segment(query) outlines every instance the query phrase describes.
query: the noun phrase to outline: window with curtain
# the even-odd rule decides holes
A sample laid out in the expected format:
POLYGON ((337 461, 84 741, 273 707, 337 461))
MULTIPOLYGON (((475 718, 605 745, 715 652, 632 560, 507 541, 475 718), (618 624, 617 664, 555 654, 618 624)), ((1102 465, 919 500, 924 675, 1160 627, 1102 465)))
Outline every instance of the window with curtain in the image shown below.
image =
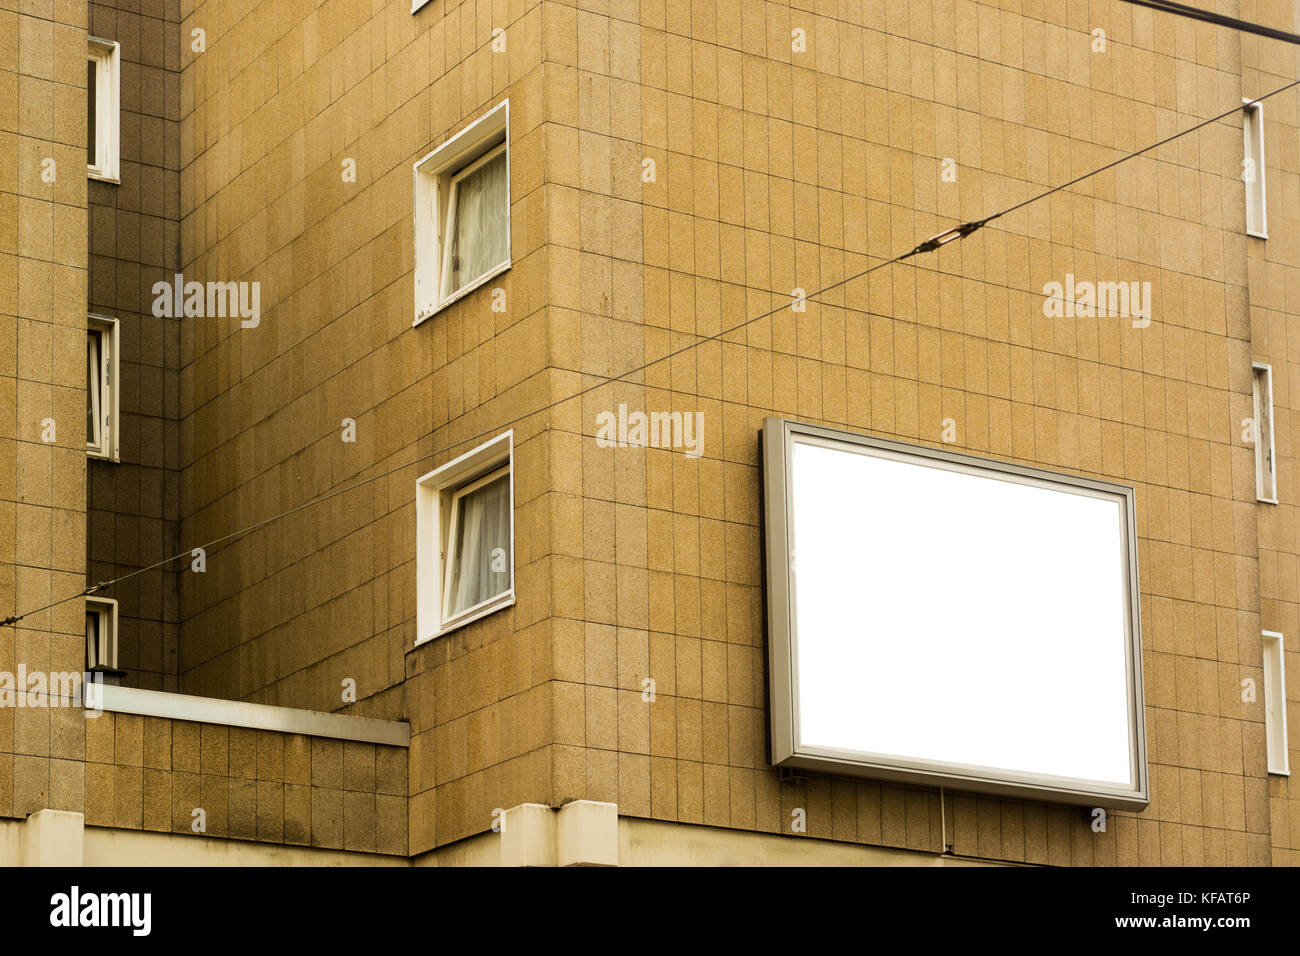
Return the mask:
POLYGON ((1244 128, 1245 150, 1242 168, 1242 177, 1245 182, 1246 210, 1246 227, 1248 235, 1267 239, 1266 173, 1264 153, 1263 104, 1259 102, 1248 103, 1244 111, 1244 128))
POLYGON ((87 317, 86 362, 86 447, 88 456, 113 461, 118 461, 118 360, 119 324, 116 319, 91 313, 87 317))
POLYGON ((449 537, 444 619, 449 620, 511 590, 511 531, 509 467, 494 472, 456 492, 451 503, 451 522, 449 537))
POLYGON ((1274 443, 1273 402, 1271 366, 1259 363, 1252 363, 1253 385, 1253 418, 1256 467, 1257 500, 1277 504, 1277 481, 1274 443))
POLYGON ((443 298, 449 297, 508 260, 508 195, 506 146, 502 144, 452 177, 449 201, 449 216, 442 289, 443 298))
POLYGON ((420 644, 514 605, 513 470, 513 431, 507 431, 421 476, 416 482, 416 644, 420 644))
POLYGON ((100 664, 100 620, 101 616, 98 612, 86 611, 86 635, 87 669, 93 669, 100 664))
POLYGON ((88 166, 97 166, 97 75, 98 67, 97 60, 93 58, 88 58, 87 103, 88 101, 87 146, 88 166))
POLYGON ((414 282, 414 322, 415 326, 491 281, 510 268, 509 100, 502 100, 413 164, 414 282))
POLYGON ((98 668, 116 669, 117 665, 117 602, 111 599, 86 598, 86 665, 88 670, 98 668))
POLYGON ((103 398, 102 391, 101 357, 102 353, 102 333, 91 329, 87 336, 87 429, 86 440, 89 447, 97 449, 102 445, 102 421, 101 410, 103 398))
POLYGON ((1263 631, 1263 693, 1265 708, 1265 728, 1267 767, 1269 773, 1289 776, 1289 751, 1287 739, 1287 731, 1284 638, 1280 632, 1263 631))
POLYGON ((90 178, 115 183, 119 182, 120 153, 120 45, 116 42, 88 36, 87 71, 87 168, 90 178))

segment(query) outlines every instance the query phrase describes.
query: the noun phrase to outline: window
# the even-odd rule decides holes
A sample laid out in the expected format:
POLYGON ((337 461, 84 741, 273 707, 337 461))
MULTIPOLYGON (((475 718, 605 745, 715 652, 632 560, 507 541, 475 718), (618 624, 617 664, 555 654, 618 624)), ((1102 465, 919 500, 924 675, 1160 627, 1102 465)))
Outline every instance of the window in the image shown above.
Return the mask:
POLYGON ((88 46, 87 99, 88 104, 87 125, 87 151, 88 173, 91 178, 117 183, 119 179, 120 122, 119 118, 120 74, 119 43, 90 37, 88 46))
POLYGON ((448 222, 442 276, 441 297, 447 299, 493 271, 508 258, 508 238, 505 231, 506 211, 506 148, 503 144, 454 175, 451 180, 448 204, 448 222))
POLYGON ((776 765, 1086 805, 1139 809, 1148 803, 1141 665, 1134 495, 1132 488, 771 418, 762 429, 772 762, 776 765))
POLYGON ((508 100, 414 165, 415 266, 415 325, 510 267, 508 100))
POLYGON ((507 433, 421 477, 417 483, 417 644, 514 604, 512 432, 507 433))
POLYGON ((1268 773, 1289 775, 1289 763, 1286 720, 1286 698, 1284 664, 1284 643, 1283 634, 1264 630, 1263 635, 1263 673, 1268 773))
POLYGON ((90 457, 118 461, 118 410, 119 406, 118 369, 118 323, 116 319, 89 314, 87 334, 87 409, 86 431, 87 452, 90 457))
POLYGON ((1252 367, 1253 377, 1253 434, 1255 445, 1257 488, 1257 500, 1277 504, 1276 463, 1275 458, 1271 366, 1255 362, 1252 367))
POLYGON ((86 597, 86 666, 88 671, 117 671, 117 625, 118 605, 116 600, 92 597, 86 597))
POLYGON ((471 612, 510 589, 509 571, 505 557, 509 544, 510 511, 509 506, 509 468, 503 468, 454 493, 450 507, 451 519, 448 538, 450 546, 447 550, 447 570, 443 602, 446 620, 471 612))
POLYGON ((1263 136, 1263 103, 1244 100, 1247 105, 1244 110, 1245 153, 1242 174, 1246 189, 1246 228, 1249 235, 1261 238, 1267 238, 1264 141, 1263 136))

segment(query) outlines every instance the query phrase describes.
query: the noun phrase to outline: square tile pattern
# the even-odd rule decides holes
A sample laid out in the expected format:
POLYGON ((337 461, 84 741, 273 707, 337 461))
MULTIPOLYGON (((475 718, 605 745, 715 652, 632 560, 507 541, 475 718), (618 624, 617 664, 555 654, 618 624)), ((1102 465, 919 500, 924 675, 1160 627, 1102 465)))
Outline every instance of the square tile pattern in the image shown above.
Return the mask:
MULTIPOLYGON (((360 4, 132 2, 77 5, 47 0, 0 11, 0 340, 0 545, 0 615, 36 606, 355 483, 356 488, 208 551, 202 574, 183 560, 120 585, 122 663, 137 686, 411 721, 410 751, 133 717, 0 708, 0 813, 20 816, 43 806, 85 810, 87 823, 184 832, 202 805, 211 835, 412 855, 490 829, 494 808, 582 799, 618 802, 621 814, 784 834, 802 816, 807 836, 924 850, 1006 860, 1061 864, 1291 864, 1300 846, 1300 797, 1266 769, 1262 702, 1242 701, 1242 680, 1262 678, 1260 629, 1283 632, 1294 696, 1299 632, 1288 319, 1300 274, 1300 120, 1293 91, 1265 108, 1269 240, 1246 238, 1239 120, 1223 121, 1010 215, 945 250, 847 281, 795 311, 792 297, 836 284, 958 221, 982 217, 1293 79, 1294 62, 1262 41, 1121 4, 937 2, 434 0, 413 16, 406 0, 360 4), (1132 484, 1137 490, 1151 805, 1093 832, 1085 810, 817 776, 784 784, 767 764, 757 427, 771 414, 1132 484), (415 477, 513 426, 517 605, 415 649, 415 477), (512 269, 417 328, 412 316, 412 162, 509 97, 512 269), (122 321, 122 464, 83 463, 83 339, 87 306, 122 321), (122 185, 84 184, 85 82, 79 61, 88 32, 122 47, 122 185), (1067 279, 1150 283, 1151 322, 1045 316, 1043 286, 1067 279), (178 271, 188 280, 259 283, 261 317, 154 318, 151 287, 178 271), (598 446, 597 415, 628 409, 700 413, 702 450, 598 446), (1243 438, 1254 360, 1273 365, 1280 505, 1255 503, 1253 448, 1243 438), (699 346, 565 402, 564 397, 713 335, 699 346)), ((82 608, 72 601, 0 630, 0 670, 79 667, 82 608)), ((1268 23, 1294 30, 1293 11, 1276 8, 1268 23)))

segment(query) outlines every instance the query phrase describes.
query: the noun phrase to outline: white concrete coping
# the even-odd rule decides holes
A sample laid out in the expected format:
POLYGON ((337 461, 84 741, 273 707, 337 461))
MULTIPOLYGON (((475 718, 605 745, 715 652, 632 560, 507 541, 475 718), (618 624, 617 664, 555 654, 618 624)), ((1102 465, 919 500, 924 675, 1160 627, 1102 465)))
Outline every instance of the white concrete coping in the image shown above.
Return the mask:
POLYGON ((504 811, 493 826, 500 834, 500 866, 617 866, 619 862, 618 812, 616 803, 578 800, 557 808, 541 804, 522 804, 504 811))
POLYGON ((407 722, 320 712, 240 701, 234 701, 111 685, 87 685, 86 709, 101 708, 107 711, 300 734, 304 735, 403 747, 409 747, 411 726, 407 722))

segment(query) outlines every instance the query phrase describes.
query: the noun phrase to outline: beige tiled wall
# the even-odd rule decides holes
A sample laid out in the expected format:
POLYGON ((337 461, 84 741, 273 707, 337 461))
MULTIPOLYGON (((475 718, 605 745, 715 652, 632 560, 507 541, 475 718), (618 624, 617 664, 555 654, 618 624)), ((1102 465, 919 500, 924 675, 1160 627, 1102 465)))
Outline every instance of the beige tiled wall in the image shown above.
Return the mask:
MULTIPOLYGON (((1259 629, 1281 632, 1284 638, 1291 771, 1296 773, 1300 735, 1300 582, 1297 578, 1296 505, 1300 484, 1296 479, 1297 462, 1293 432, 1298 404, 1295 379, 1297 344, 1293 331, 1296 300, 1291 290, 1300 275, 1300 221, 1296 202, 1300 185, 1300 119, 1291 93, 1264 102, 1268 240, 1248 241, 1251 360, 1272 365, 1278 493, 1278 505, 1257 504, 1259 629)), ((1300 793, 1285 776, 1268 775, 1268 792, 1273 864, 1296 865, 1300 860, 1300 793)), ((1290 47, 1246 37, 1242 42, 1243 94, 1255 97, 1294 81, 1297 59, 1290 47)), ((1282 29, 1295 30, 1297 23, 1294 10, 1284 6, 1256 5, 1253 14, 1282 29)), ((1262 645, 1254 632, 1240 647, 1245 673, 1260 682, 1262 645)), ((1241 420, 1251 414, 1249 388, 1231 407, 1240 440, 1241 420)), ((1262 720, 1258 705, 1251 717, 1262 720)), ((1244 4, 1242 16, 1252 12, 1244 4)))
MULTIPOLYGON (((86 8, 80 3, 7 3, 0 6, 0 617, 27 613, 16 627, 0 627, 0 671, 79 671, 84 665, 84 608, 78 599, 38 613, 30 613, 82 588, 85 574, 85 347, 86 257, 85 94, 86 8), (53 442, 44 422, 53 419, 53 442)), ((4 707, 0 709, 0 815, 19 815, 66 800, 82 787, 82 725, 48 709, 4 707)))
POLYGON ((404 748, 308 737, 290 734, 107 712, 86 720, 86 797, 62 808, 82 811, 86 825, 190 834, 202 832, 205 836, 405 856, 407 843, 407 755, 404 748))
POLYGON ((241 329, 234 320, 187 320, 182 326, 181 539, 201 544, 349 484, 364 485, 209 551, 207 573, 182 576, 180 682, 185 692, 414 720, 411 828, 422 849, 434 845, 434 794, 441 841, 472 832, 493 807, 546 799, 549 785, 549 570, 546 521, 547 447, 536 426, 515 434, 519 601, 516 607, 433 647, 415 651, 414 478, 453 456, 450 442, 491 428, 546 394, 546 271, 541 119, 546 108, 541 57, 542 13, 538 3, 431 3, 413 17, 408 0, 380 4, 204 3, 183 9, 182 37, 206 30, 207 52, 183 56, 181 163, 181 261, 188 279, 260 281, 262 316, 258 329, 241 329), (511 103, 513 269, 501 280, 509 310, 492 314, 486 288, 412 329, 412 163, 506 97, 511 103), (491 50, 492 27, 508 30, 505 52, 491 50), (356 443, 341 441, 345 417, 356 421, 356 443), (356 183, 342 180, 344 160, 355 160, 356 183), (347 680, 355 682, 358 704, 343 699, 347 680))
POLYGON ((937 851, 944 831, 956 854, 1057 863, 1267 863, 1270 827, 1261 712, 1239 701, 1238 679, 1258 668, 1259 608, 1251 452, 1232 423, 1249 392, 1250 334, 1238 121, 1225 122, 997 222, 959 245, 838 288, 800 314, 784 307, 794 290, 830 286, 952 224, 992 212, 1231 106, 1244 93, 1236 39, 1116 3, 1077 5, 951 3, 797 5, 737 2, 546 5, 548 206, 568 211, 548 234, 567 281, 551 286, 557 341, 579 343, 556 358, 558 393, 588 375, 617 373, 774 308, 777 314, 586 397, 554 421, 555 550, 571 558, 580 599, 555 613, 554 796, 618 801, 622 813, 789 833, 792 810, 805 809, 809 835, 937 851), (943 419, 954 419, 956 449, 1124 482, 1137 487, 1152 803, 1142 814, 1112 813, 1106 833, 1094 833, 1084 810, 955 795, 924 790, 818 777, 783 784, 766 764, 756 432, 770 413, 926 444, 940 444, 943 419), (703 412, 706 450, 698 461, 672 451, 597 448, 594 417, 623 401, 631 408, 703 412), (1123 319, 1044 318, 1042 286, 1070 274, 1095 280, 1152 282, 1154 321, 1142 330, 1123 319), (657 180, 641 182, 642 158, 656 160, 657 180), (1107 30, 1106 52, 1090 50, 1095 27, 1107 30), (645 676, 657 681, 655 703, 639 694, 645 676), (956 160, 957 182, 940 179, 946 157, 956 160), (807 51, 791 50, 792 30, 805 30, 807 51))
POLYGON ((808 835, 900 847, 992 858, 1075 864, 1289 862, 1286 784, 1265 774, 1262 710, 1240 702, 1239 679, 1258 672, 1260 626, 1289 626, 1287 507, 1259 519, 1249 447, 1240 441, 1252 354, 1285 366, 1287 202, 1295 187, 1295 94, 1268 106, 1272 237, 1265 251, 1244 236, 1239 123, 1228 120, 998 221, 956 246, 842 285, 798 314, 786 308, 793 290, 830 286, 960 220, 982 216, 1212 115, 1295 70, 1229 34, 1118 3, 843 3, 434 0, 415 15, 401 0, 382 4, 207 3, 183 7, 181 37, 206 30, 207 52, 182 55, 181 262, 188 278, 260 281, 263 315, 257 330, 227 319, 181 325, 181 541, 202 543, 368 477, 376 479, 213 550, 206 574, 181 578, 180 684, 187 691, 335 711, 344 678, 356 680, 360 712, 411 720, 410 849, 414 853, 489 829, 494 808, 580 798, 616 801, 624 814, 781 833, 802 808, 808 835), (1137 487, 1152 805, 1094 834, 1083 810, 820 777, 784 782, 767 766, 757 427, 768 413, 934 445, 951 417, 958 450, 1120 481, 1137 487), (517 605, 417 649, 414 642, 414 477, 508 427, 515 427, 517 605), (484 289, 412 330, 411 162, 507 96, 511 99, 512 255, 505 314, 491 313, 484 289), (703 413, 704 454, 596 447, 595 416, 618 407, 703 413), (1153 321, 1044 318, 1042 288, 1066 277, 1152 283, 1153 321), (535 417, 521 415, 771 309, 776 314, 535 417), (358 442, 340 441, 342 418, 356 419, 358 442), (507 52, 491 51, 492 28, 506 29, 507 52), (357 183, 339 177, 344 158, 357 160, 357 183), (1094 28, 1106 30, 1107 51, 1092 52, 1094 28), (956 160, 957 182, 940 179, 947 157, 956 160))
MULTIPOLYGON (((121 131, 120 184, 89 181, 89 311, 118 318, 120 339, 120 462, 88 461, 88 579, 91 584, 124 575, 176 554, 179 504, 179 415, 180 320, 152 315, 153 283, 172 280, 179 259, 180 30, 177 2, 121 3, 89 3, 91 35, 120 43, 121 131)), ((177 690, 179 613, 176 564, 135 576, 101 593, 119 601, 118 666, 127 672, 126 684, 160 690, 177 690)))

